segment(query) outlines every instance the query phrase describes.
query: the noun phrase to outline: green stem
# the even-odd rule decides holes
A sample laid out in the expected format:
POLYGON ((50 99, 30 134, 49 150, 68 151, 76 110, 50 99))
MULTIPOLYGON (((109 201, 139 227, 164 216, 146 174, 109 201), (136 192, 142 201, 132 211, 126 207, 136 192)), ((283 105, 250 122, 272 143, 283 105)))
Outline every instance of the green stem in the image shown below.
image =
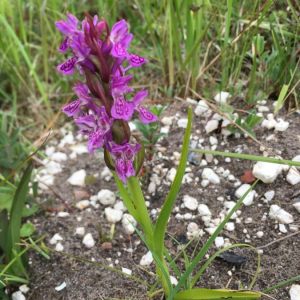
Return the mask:
POLYGON ((152 227, 152 223, 150 219, 143 194, 137 177, 133 176, 131 176, 131 177, 127 179, 127 185, 133 201, 139 216, 139 220, 137 220, 143 231, 145 235, 145 237, 147 241, 151 247, 152 250, 153 248, 152 233, 153 232, 152 227))

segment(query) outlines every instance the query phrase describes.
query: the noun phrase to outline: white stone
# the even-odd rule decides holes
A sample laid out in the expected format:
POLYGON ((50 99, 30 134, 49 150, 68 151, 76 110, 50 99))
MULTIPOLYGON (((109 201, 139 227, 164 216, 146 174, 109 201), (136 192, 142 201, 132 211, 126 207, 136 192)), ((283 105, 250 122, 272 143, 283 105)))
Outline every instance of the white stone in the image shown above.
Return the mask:
POLYGON ((256 234, 258 238, 262 238, 264 234, 264 232, 260 231, 259 230, 256 234))
POLYGON ((25 296, 23 295, 21 291, 16 291, 18 292, 14 292, 12 295, 12 300, 26 300, 25 296))
POLYGON ((49 174, 45 174, 47 175, 40 176, 38 175, 36 176, 39 181, 39 186, 38 184, 39 188, 40 188, 44 190, 48 190, 49 189, 48 186, 50 186, 54 184, 54 176, 49 174))
POLYGON ((187 227, 188 232, 192 232, 191 233, 196 231, 196 233, 199 229, 198 225, 194 222, 190 222, 187 227))
POLYGON ((148 187, 148 193, 151 194, 156 192, 156 186, 155 182, 151 181, 148 187))
POLYGON ((161 119, 161 123, 165 125, 170 125, 168 126, 172 125, 172 117, 166 117, 168 116, 164 117, 161 119))
POLYGON ((24 294, 25 293, 26 294, 30 289, 26 284, 22 284, 24 285, 19 286, 19 290, 24 294))
POLYGON ((88 205, 89 207, 90 201, 88 200, 83 200, 79 201, 77 204, 76 202, 76 207, 82 210, 86 208, 88 205))
MULTIPOLYGON (((221 134, 225 136, 228 136, 232 134, 229 130, 226 129, 226 126, 231 123, 230 122, 228 119, 224 118, 223 117, 222 127, 221 134)), ((228 118, 230 118, 229 115, 228 118)))
POLYGON ((266 106, 259 106, 258 109, 259 112, 268 112, 269 110, 270 109, 266 106))
POLYGON ((254 165, 253 170, 253 175, 257 178, 261 179, 264 183, 270 183, 274 182, 277 177, 282 171, 282 166, 278 164, 263 162, 258 162, 254 165))
POLYGON ((216 94, 216 96, 214 98, 215 101, 218 102, 222 103, 226 103, 228 98, 230 97, 230 93, 222 91, 220 93, 216 94))
POLYGON ((211 169, 209 168, 205 168, 202 173, 202 175, 201 173, 202 179, 206 179, 210 182, 214 184, 220 184, 220 179, 218 175, 211 169))
POLYGON ((63 240, 63 238, 57 233, 51 238, 50 243, 51 244, 55 244, 59 241, 63 240))
POLYGON ((77 227, 76 230, 75 234, 78 235, 83 236, 85 233, 85 228, 83 227, 77 227))
POLYGON ((61 148, 64 148, 66 144, 74 144, 74 138, 72 132, 69 132, 68 134, 64 136, 62 140, 60 142, 58 146, 61 148))
POLYGON ((127 209, 124 204, 123 201, 117 201, 114 205, 114 209, 124 211, 122 212, 126 212, 127 210, 127 209))
POLYGON ((275 194, 275 191, 273 190, 269 191, 267 191, 264 195, 266 200, 269 201, 270 201, 274 198, 275 194))
POLYGON ((61 252, 65 249, 64 248, 62 244, 58 242, 56 245, 55 250, 59 252, 61 252))
POLYGON ((82 155, 80 154, 88 153, 88 150, 86 145, 84 144, 80 144, 72 146, 70 148, 75 155, 76 158, 77 154, 82 155))
POLYGON ((61 152, 56 152, 51 155, 51 159, 56 161, 59 162, 66 161, 67 159, 67 155, 65 153, 61 152))
POLYGON ((174 287, 175 286, 178 284, 178 280, 173 276, 171 274, 170 279, 171 283, 174 287))
POLYGON ((295 185, 299 183, 300 181, 300 176, 299 169, 298 171, 295 167, 291 167, 286 177, 286 179, 291 185, 295 185))
POLYGON ((293 204, 293 206, 300 214, 300 202, 297 202, 293 204))
POLYGON ((185 220, 189 220, 193 218, 191 217, 193 217, 191 213, 187 213, 183 215, 183 217, 185 220))
POLYGON ((224 238, 222 237, 216 237, 215 242, 216 247, 219 248, 223 247, 224 243, 224 238))
POLYGON ((188 195, 185 195, 183 199, 184 206, 187 208, 191 210, 196 210, 198 206, 198 202, 197 199, 194 198, 188 195))
POLYGON ((289 126, 289 122, 285 122, 283 119, 279 119, 277 124, 275 124, 275 130, 280 131, 282 132, 287 130, 289 126))
POLYGON ((130 130, 131 131, 135 131, 137 129, 136 125, 132 122, 130 122, 128 123, 130 130))
POLYGON ((193 174, 192 173, 188 173, 184 175, 183 178, 182 183, 189 183, 193 182, 193 177, 192 179, 193 174))
POLYGON ((108 167, 105 167, 101 173, 100 175, 102 179, 104 179, 106 181, 110 181, 110 180, 113 176, 112 172, 111 171, 108 167))
POLYGON ((212 214, 207 205, 205 204, 199 204, 198 209, 198 213, 199 211, 200 216, 211 216, 212 214))
POLYGON ((201 186, 203 187, 207 187, 209 184, 210 183, 209 180, 205 179, 201 181, 201 186))
MULTIPOLYGON (((160 132, 163 133, 168 134, 170 129, 170 126, 163 126, 165 127, 161 127, 160 132)), ((159 141, 161 139, 160 137, 159 141)))
POLYGON ((212 117, 212 119, 220 121, 221 119, 222 121, 222 116, 217 113, 214 113, 212 117))
POLYGON ((216 231, 217 227, 212 227, 208 228, 205 228, 205 232, 206 230, 210 236, 211 235, 216 231))
POLYGON ((50 157, 51 155, 52 157, 52 155, 55 151, 55 147, 53 146, 49 146, 51 147, 47 147, 45 151, 45 154, 50 157))
POLYGON ((91 233, 89 233, 85 235, 82 242, 86 247, 91 248, 95 245, 95 239, 94 241, 93 237, 91 233))
POLYGON ((283 224, 279 224, 279 229, 281 233, 287 233, 287 230, 285 225, 283 224))
POLYGON ((213 145, 217 145, 218 143, 218 139, 213 136, 210 136, 209 139, 210 144, 213 145))
POLYGON ((97 196, 99 200, 100 203, 104 205, 111 205, 115 203, 116 199, 116 198, 115 194, 111 191, 107 189, 101 189, 97 196))
POLYGON ((210 116, 212 112, 209 108, 209 107, 205 101, 204 100, 200 100, 198 103, 198 104, 194 112, 197 116, 201 116, 208 117, 210 116))
POLYGON ((122 272, 126 274, 131 275, 132 274, 132 270, 131 270, 127 268, 122 267, 122 272))
POLYGON ((140 263, 141 266, 149 266, 153 261, 153 257, 151 252, 149 251, 141 258, 140 263))
POLYGON ((168 180, 172 182, 174 181, 176 173, 176 169, 175 168, 171 168, 168 172, 166 178, 168 180))
POLYGON ((228 231, 234 231, 235 229, 235 224, 233 222, 229 222, 225 224, 224 229, 228 231))
POLYGON ((58 212, 57 215, 57 217, 64 218, 68 217, 71 215, 67 212, 58 212))
POLYGON ((217 129, 219 125, 219 122, 216 120, 212 120, 214 119, 210 120, 209 120, 206 125, 205 127, 206 133, 209 133, 217 129))
POLYGON ((275 219, 281 223, 284 224, 288 224, 293 222, 293 216, 281 208, 277 205, 271 205, 269 214, 270 218, 275 219))
POLYGON ((114 209, 110 207, 106 207, 105 209, 105 213, 107 220, 111 223, 115 223, 121 220, 123 215, 123 211, 121 210, 114 209))
MULTIPOLYGON (((247 191, 251 186, 248 184, 243 184, 236 190, 235 195, 236 197, 240 199, 247 191)), ((253 190, 251 190, 245 198, 243 202, 244 205, 248 206, 252 204, 254 199, 255 191, 253 190)))
POLYGON ((299 300, 300 298, 300 285, 296 284, 293 284, 289 292, 290 298, 290 300, 299 300))
POLYGON ((122 225, 125 230, 129 236, 135 232, 135 230, 134 226, 138 225, 137 224, 137 222, 134 218, 134 217, 129 214, 125 213, 122 218, 122 225))
POLYGON ((71 185, 84 186, 85 184, 86 171, 83 169, 82 169, 73 173, 71 177, 67 180, 71 185))
POLYGON ((189 119, 179 119, 177 123, 178 127, 183 128, 187 128, 188 120, 189 119))

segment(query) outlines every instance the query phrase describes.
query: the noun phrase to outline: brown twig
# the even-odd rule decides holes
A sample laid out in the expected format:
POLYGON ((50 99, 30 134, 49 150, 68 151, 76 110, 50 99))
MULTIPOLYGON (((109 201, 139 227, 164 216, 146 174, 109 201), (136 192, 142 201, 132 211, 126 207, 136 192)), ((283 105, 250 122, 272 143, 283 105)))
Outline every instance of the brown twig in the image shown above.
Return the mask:
POLYGON ((73 213, 73 211, 71 209, 62 197, 55 192, 51 187, 42 181, 38 181, 40 182, 50 189, 55 196, 60 199, 69 212, 69 213, 73 213))
POLYGON ((288 235, 284 237, 274 241, 263 246, 257 247, 257 249, 260 249, 265 248, 273 244, 283 240, 290 237, 300 233, 300 231, 293 233, 288 235))

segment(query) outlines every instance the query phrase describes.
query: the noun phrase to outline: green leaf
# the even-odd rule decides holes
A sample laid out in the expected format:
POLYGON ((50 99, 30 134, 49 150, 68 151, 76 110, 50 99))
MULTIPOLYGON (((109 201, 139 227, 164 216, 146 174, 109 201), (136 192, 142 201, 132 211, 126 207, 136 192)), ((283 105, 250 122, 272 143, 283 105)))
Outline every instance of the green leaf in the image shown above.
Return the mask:
POLYGON ((167 136, 167 134, 165 133, 160 133, 156 135, 155 134, 152 140, 152 144, 154 144, 155 145, 160 138, 163 137, 167 136))
POLYGON ((6 256, 8 256, 7 247, 7 232, 9 223, 8 219, 8 215, 7 210, 3 210, 0 214, 0 249, 2 249, 6 256))
POLYGON ((23 218, 26 218, 33 215, 34 214, 39 210, 39 205, 35 203, 36 204, 31 205, 30 208, 27 208, 24 204, 23 208, 22 215, 23 218))
POLYGON ((155 225, 153 232, 154 237, 153 242, 154 251, 158 256, 161 261, 165 258, 163 258, 164 242, 165 232, 169 217, 171 213, 173 205, 177 197, 185 170, 187 160, 189 141, 191 132, 192 120, 192 110, 189 106, 188 117, 188 123, 184 138, 180 162, 177 170, 175 178, 167 197, 164 203, 155 225))
POLYGON ((4 193, 0 193, 0 211, 1 211, 5 209, 8 209, 6 210, 10 211, 13 199, 13 194, 4 193))
MULTIPOLYGON (((8 230, 7 244, 9 256, 8 254, 9 261, 15 257, 13 251, 14 249, 16 253, 20 253, 20 245, 15 245, 20 242, 20 232, 22 213, 25 199, 27 194, 29 181, 30 181, 31 173, 33 168, 33 164, 32 160, 31 160, 23 175, 15 194, 14 197, 10 212, 10 222, 8 230)), ((21 271, 20 267, 15 267, 18 265, 13 263, 13 271, 17 274, 21 271)))
POLYGON ((282 87, 282 88, 279 95, 277 103, 275 109, 275 113, 277 113, 281 105, 282 104, 286 94, 287 94, 289 87, 289 83, 288 85, 284 84, 282 87))
POLYGON ((25 237, 29 237, 27 236, 33 235, 31 234, 35 231, 36 227, 33 224, 29 222, 30 223, 26 223, 21 227, 20 232, 20 236, 24 238, 25 237))
POLYGON ((237 299, 242 300, 247 300, 261 298, 261 294, 255 292, 247 291, 230 290, 220 289, 213 290, 200 288, 198 289, 192 289, 183 291, 177 294, 174 298, 176 300, 221 300, 228 299, 233 300, 237 299))

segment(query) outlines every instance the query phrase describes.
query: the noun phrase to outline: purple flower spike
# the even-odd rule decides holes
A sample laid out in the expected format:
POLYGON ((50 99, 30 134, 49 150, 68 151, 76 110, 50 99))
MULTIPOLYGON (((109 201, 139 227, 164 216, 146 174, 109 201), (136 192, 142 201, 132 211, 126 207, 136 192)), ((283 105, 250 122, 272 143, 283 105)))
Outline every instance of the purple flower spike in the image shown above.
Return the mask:
POLYGON ((134 109, 138 111, 141 119, 142 123, 146 124, 158 121, 158 117, 152 114, 152 113, 142 106, 140 104, 144 98, 148 95, 148 91, 146 90, 139 90, 141 91, 137 92, 133 99, 132 104, 133 102, 134 108, 134 109))
POLYGON ((69 75, 73 73, 74 72, 76 63, 78 59, 75 55, 74 57, 73 57, 64 63, 59 65, 57 68, 59 71, 65 75, 69 75))
POLYGON ((118 119, 124 119, 125 121, 129 121, 129 120, 132 115, 134 110, 131 102, 127 102, 125 99, 124 95, 121 94, 121 95, 114 97, 114 103, 111 110, 111 114, 113 118, 118 119))

